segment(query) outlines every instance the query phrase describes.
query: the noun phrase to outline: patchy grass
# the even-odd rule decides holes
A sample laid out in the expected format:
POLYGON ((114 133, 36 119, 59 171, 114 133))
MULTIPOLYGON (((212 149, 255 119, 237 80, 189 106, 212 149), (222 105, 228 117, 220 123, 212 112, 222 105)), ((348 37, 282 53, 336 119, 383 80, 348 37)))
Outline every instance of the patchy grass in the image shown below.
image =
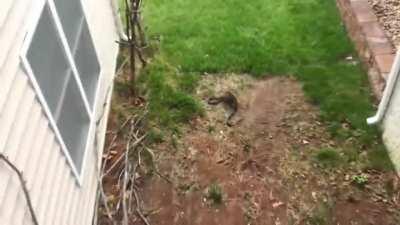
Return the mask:
POLYGON ((223 191, 221 187, 217 183, 213 183, 208 187, 207 192, 207 198, 212 201, 213 204, 216 205, 220 205, 223 201, 223 191))
POLYGON ((190 73, 188 77, 182 75, 184 85, 192 89, 197 80, 193 75, 199 73, 227 72, 250 73, 258 77, 262 77, 266 74, 294 74, 303 82, 305 92, 314 103, 320 106, 322 118, 329 123, 330 129, 335 136, 346 138, 353 136, 358 136, 363 143, 372 144, 376 138, 378 133, 375 128, 367 127, 364 119, 373 113, 373 109, 366 80, 366 75, 359 66, 345 62, 344 57, 354 53, 351 43, 347 38, 336 9, 334 0, 307 0, 303 1, 291 0, 274 1, 270 0, 255 0, 250 3, 245 1, 234 0, 217 2, 211 0, 193 1, 171 0, 172 1, 155 0, 146 3, 144 12, 149 34, 161 36, 161 42, 160 57, 166 60, 181 73, 190 73), (342 123, 350 123, 350 129, 343 129, 342 123))
MULTIPOLYGON (((336 8, 335 0, 283 0, 279 1, 269 0, 254 0, 250 2, 238 0, 221 1, 205 0, 201 1, 187 0, 153 0, 145 3, 143 15, 149 37, 159 37, 160 44, 156 58, 144 74, 144 86, 149 90, 150 110, 153 117, 161 126, 170 127, 201 114, 200 106, 191 95, 203 73, 248 73, 260 78, 270 75, 295 75, 303 84, 304 90, 310 101, 319 106, 322 118, 333 135, 342 140, 354 139, 358 149, 377 149, 382 148, 377 127, 368 127, 364 119, 373 114, 374 110, 366 75, 357 62, 352 44, 347 37, 336 8), (356 59, 351 62, 345 60, 348 55, 356 59)), ((375 156, 375 152, 370 155, 375 156)))
POLYGON ((156 128, 150 128, 148 132, 147 139, 149 143, 162 143, 164 140, 164 135, 162 131, 156 128))
POLYGON ((309 215, 306 219, 307 225, 327 225, 332 224, 331 217, 332 219, 332 206, 331 206, 327 203, 323 203, 322 201, 314 210, 311 215, 309 215))
POLYGON ((319 164, 325 167, 335 167, 339 165, 343 162, 343 158, 341 157, 339 152, 337 150, 329 148, 322 148, 324 149, 320 149, 314 156, 315 161, 319 164))
POLYGON ((368 151, 367 154, 367 160, 368 162, 366 166, 365 165, 366 169, 373 169, 383 171, 393 171, 394 167, 388 154, 384 147, 385 146, 380 146, 380 148, 368 151))
POLYGON ((193 97, 189 95, 189 91, 193 89, 191 85, 187 84, 186 79, 180 77, 185 75, 176 73, 173 69, 169 68, 168 65, 158 62, 150 65, 142 74, 140 80, 142 86, 142 90, 146 91, 148 95, 149 109, 149 117, 158 124, 166 128, 177 129, 177 124, 187 122, 195 116, 202 114, 202 109, 200 105, 193 97))

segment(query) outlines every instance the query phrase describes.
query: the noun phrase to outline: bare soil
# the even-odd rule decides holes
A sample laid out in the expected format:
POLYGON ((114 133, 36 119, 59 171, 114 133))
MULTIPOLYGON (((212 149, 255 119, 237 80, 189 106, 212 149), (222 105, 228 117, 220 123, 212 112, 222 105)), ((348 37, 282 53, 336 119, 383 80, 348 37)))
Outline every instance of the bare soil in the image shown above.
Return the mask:
MULTIPOLYGON (((168 177, 172 184, 156 175, 144 178, 140 185, 145 214, 153 225, 299 225, 303 224, 316 225, 399 225, 399 193, 398 180, 392 172, 362 171, 355 165, 344 167, 323 168, 312 159, 315 152, 324 147, 337 148, 344 148, 350 143, 341 143, 330 137, 323 123, 319 120, 318 109, 307 102, 300 85, 295 79, 284 77, 273 77, 263 80, 255 80, 248 75, 205 75, 196 93, 199 98, 204 100, 205 116, 194 120, 183 127, 180 135, 165 137, 166 141, 153 147, 159 172, 168 177), (207 98, 228 89, 237 95, 240 105, 239 111, 234 120, 234 127, 229 127, 224 124, 224 112, 222 107, 209 106, 205 103, 207 98), (220 186, 222 191, 222 204, 216 204, 208 196, 208 189, 213 184, 220 186), (351 177, 362 172, 368 174, 368 184, 363 188, 359 188, 352 184, 351 177)), ((140 219, 132 224, 143 224, 140 219)))

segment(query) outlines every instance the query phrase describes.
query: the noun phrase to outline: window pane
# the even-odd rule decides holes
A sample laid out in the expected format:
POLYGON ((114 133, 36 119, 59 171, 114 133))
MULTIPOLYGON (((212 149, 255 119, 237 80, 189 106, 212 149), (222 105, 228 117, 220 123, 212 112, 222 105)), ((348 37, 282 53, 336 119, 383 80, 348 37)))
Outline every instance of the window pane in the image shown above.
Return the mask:
POLYGON ((82 29, 78 40, 77 47, 76 51, 74 55, 75 63, 81 79, 81 81, 91 107, 93 107, 96 90, 98 83, 99 76, 100 70, 100 66, 96 56, 95 51, 93 44, 86 21, 82 25, 82 29))
POLYGON ((79 172, 81 170, 84 152, 90 124, 90 119, 87 114, 83 101, 79 93, 80 93, 75 79, 71 78, 68 84, 64 100, 63 100, 59 118, 57 122, 58 127, 62 137, 66 145, 71 157, 74 162, 77 169, 79 172))
POLYGON ((36 79, 53 116, 56 114, 57 109, 62 91, 65 87, 69 77, 70 66, 69 65, 66 57, 58 34, 54 23, 50 13, 49 8, 45 6, 36 29, 30 46, 27 53, 27 58, 30 63, 36 79))
POLYGON ((80 28, 83 18, 83 12, 81 7, 80 0, 56 0, 54 1, 56 8, 57 12, 60 18, 62 25, 64 31, 69 45, 72 49, 74 49, 80 28))

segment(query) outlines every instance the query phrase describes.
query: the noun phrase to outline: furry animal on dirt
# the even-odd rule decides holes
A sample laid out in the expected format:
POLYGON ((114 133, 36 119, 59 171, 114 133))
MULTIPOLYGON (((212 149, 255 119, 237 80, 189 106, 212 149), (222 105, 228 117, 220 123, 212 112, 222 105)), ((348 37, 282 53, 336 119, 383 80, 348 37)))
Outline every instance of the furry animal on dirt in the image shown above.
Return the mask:
POLYGON ((226 117, 225 124, 229 125, 227 126, 231 126, 233 125, 231 122, 232 117, 237 113, 238 109, 238 103, 237 99, 231 92, 227 91, 224 94, 218 97, 210 97, 208 100, 208 104, 212 105, 216 105, 221 104, 225 110, 226 114, 225 113, 226 117))

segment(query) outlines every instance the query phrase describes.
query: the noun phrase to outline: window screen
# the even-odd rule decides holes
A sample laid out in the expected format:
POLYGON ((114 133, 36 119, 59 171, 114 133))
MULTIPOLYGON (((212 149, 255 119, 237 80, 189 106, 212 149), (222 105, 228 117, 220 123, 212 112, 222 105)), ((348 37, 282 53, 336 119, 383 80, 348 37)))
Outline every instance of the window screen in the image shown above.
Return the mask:
POLYGON ((66 150, 68 157, 77 173, 81 171, 90 128, 93 123, 92 112, 99 79, 100 67, 86 20, 79 0, 47 0, 44 6, 28 47, 26 51, 26 59, 31 69, 33 78, 38 87, 43 99, 43 103, 47 109, 51 121, 59 137, 60 141, 66 150), (55 7, 49 7, 53 3, 55 7))

